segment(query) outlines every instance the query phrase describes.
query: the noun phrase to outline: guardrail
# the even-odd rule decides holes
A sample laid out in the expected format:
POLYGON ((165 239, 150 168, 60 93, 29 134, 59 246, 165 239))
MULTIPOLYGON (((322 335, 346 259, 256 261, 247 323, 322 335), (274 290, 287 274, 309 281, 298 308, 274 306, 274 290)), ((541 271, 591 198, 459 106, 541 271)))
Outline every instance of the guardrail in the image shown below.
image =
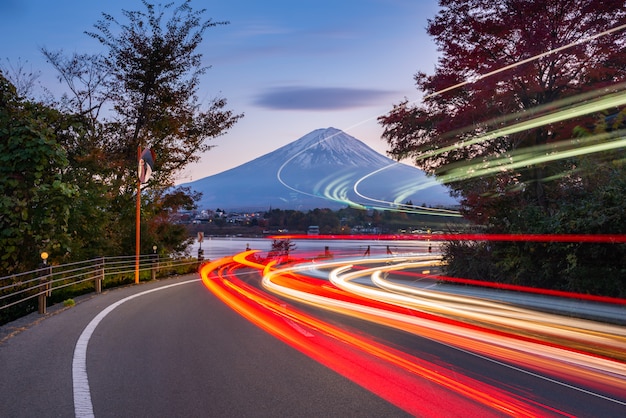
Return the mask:
MULTIPOLYGON (((41 314, 45 314, 48 306, 70 300, 79 295, 95 292, 100 293, 103 289, 133 283, 135 270, 135 255, 131 256, 104 257, 83 261, 59 265, 43 265, 39 269, 0 278, 0 325, 6 323, 37 310, 41 314)), ((194 271, 201 259, 191 258, 178 259, 166 257, 160 257, 156 254, 140 255, 139 271, 141 280, 145 280, 194 271)))

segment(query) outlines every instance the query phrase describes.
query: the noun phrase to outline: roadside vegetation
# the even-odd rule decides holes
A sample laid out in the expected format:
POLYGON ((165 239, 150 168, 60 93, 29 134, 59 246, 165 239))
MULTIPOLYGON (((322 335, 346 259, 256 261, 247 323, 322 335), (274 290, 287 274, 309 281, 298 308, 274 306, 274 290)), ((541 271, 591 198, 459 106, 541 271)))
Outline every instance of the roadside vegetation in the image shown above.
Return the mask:
POLYGON ((189 0, 178 5, 156 6, 145 1, 141 11, 123 11, 121 18, 106 13, 86 35, 100 42, 104 53, 95 55, 42 50, 64 84, 66 93, 59 97, 32 97, 38 74, 25 71, 21 64, 0 69, 0 249, 0 277, 37 268, 41 262, 40 253, 49 253, 48 263, 58 264, 104 256, 129 255, 135 252, 135 209, 138 184, 138 156, 142 150, 150 149, 157 155, 152 178, 141 188, 141 254, 151 253, 154 245, 163 256, 183 251, 189 242, 186 228, 169 221, 169 214, 183 209, 192 209, 198 196, 186 188, 173 188, 177 174, 211 148, 208 141, 225 133, 243 116, 226 109, 226 99, 220 97, 199 103, 199 76, 207 71, 199 50, 205 30, 228 24, 204 18, 204 10, 192 10, 189 0))
MULTIPOLYGON (((319 225, 321 234, 384 233, 430 229, 446 232, 471 225, 477 231, 498 234, 626 234, 626 170, 624 157, 626 69, 626 11, 622 0, 440 0, 441 9, 426 25, 441 54, 433 74, 417 73, 414 80, 423 100, 416 104, 403 100, 379 119, 391 155, 399 160, 408 159, 449 186, 461 203, 462 223, 398 212, 317 209, 307 212, 270 209, 253 224, 229 225, 220 217, 212 224, 186 225, 171 218, 173 213, 194 210, 199 196, 187 188, 172 188, 177 175, 211 147, 209 141, 227 132, 243 116, 228 109, 225 97, 202 103, 199 78, 207 69, 198 50, 205 32, 229 23, 209 20, 187 0, 158 7, 145 1, 143 11, 123 11, 120 18, 106 13, 86 35, 101 43, 104 53, 96 55, 42 50, 67 89, 63 96, 32 97, 38 74, 24 71, 21 65, 0 70, 0 277, 39 268, 41 252, 47 252, 51 264, 135 253, 135 212, 138 153, 148 147, 157 155, 153 176, 141 189, 141 254, 150 254, 154 245, 163 256, 184 251, 197 231, 247 230, 305 232, 309 225, 319 225), (593 103, 593 110, 577 112, 593 103)), ((457 241, 445 245, 446 275, 626 298, 626 245, 610 243, 465 242, 457 241)))
MULTIPOLYGON (((428 23, 427 30, 439 48, 440 57, 433 74, 416 73, 415 81, 424 98, 419 104, 402 101, 386 115, 379 118, 391 154, 399 159, 410 158, 419 167, 446 183, 460 200, 464 216, 484 232, 498 234, 624 234, 626 230, 626 173, 624 163, 625 110, 623 105, 626 77, 625 31, 626 13, 622 0, 499 0, 488 2, 480 0, 440 1, 441 9, 428 23), (594 104, 593 110, 580 111, 594 104)), ((626 245, 613 243, 493 242, 451 242, 446 247, 447 274, 481 280, 489 280, 554 289, 626 297, 626 245)))

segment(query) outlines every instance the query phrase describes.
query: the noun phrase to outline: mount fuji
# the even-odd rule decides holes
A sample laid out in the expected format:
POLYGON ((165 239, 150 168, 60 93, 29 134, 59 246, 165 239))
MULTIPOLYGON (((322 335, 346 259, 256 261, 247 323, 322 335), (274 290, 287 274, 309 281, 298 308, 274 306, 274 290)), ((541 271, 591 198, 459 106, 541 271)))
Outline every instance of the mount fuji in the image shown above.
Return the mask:
POLYGON ((325 129, 318 129, 274 151, 232 169, 181 185, 204 194, 198 203, 199 209, 212 209, 219 208, 232 211, 246 211, 267 210, 271 208, 305 210, 320 208, 339 209, 348 206, 381 209, 391 209, 409 201, 416 205, 435 207, 450 207, 458 204, 450 195, 447 188, 417 168, 399 163, 378 153, 359 140, 333 127, 325 129))

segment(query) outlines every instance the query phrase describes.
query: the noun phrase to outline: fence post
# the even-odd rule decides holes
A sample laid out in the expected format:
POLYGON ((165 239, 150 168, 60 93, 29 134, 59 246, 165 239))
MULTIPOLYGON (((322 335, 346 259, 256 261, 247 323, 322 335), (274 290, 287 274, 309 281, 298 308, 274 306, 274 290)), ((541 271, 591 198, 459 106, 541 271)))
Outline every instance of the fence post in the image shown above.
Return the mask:
POLYGON ((46 314, 46 307, 47 301, 46 294, 48 293, 42 290, 45 290, 45 284, 44 282, 45 278, 42 278, 41 281, 43 283, 40 287, 40 293, 38 296, 38 313, 41 314, 46 314))
POLYGON ((95 285, 95 292, 96 294, 100 294, 102 290, 102 282, 104 278, 104 261, 105 263, 104 257, 101 257, 100 260, 99 264, 97 266, 97 271, 96 273, 94 287, 95 285))
POLYGON ((153 248, 151 272, 151 279, 154 280, 156 279, 156 273, 158 265, 158 255, 156 252, 157 248, 156 244, 153 248))

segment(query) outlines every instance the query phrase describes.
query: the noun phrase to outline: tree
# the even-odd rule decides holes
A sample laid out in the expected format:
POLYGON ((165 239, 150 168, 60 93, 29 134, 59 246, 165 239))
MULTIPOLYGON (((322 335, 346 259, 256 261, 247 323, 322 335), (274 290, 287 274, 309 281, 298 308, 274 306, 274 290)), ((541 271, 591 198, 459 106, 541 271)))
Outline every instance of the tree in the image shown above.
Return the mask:
POLYGON ((206 10, 194 11, 190 5, 190 0, 186 0, 180 6, 173 8, 170 20, 163 23, 164 14, 174 5, 170 3, 159 9, 143 0, 146 11, 122 11, 128 22, 121 23, 111 15, 103 14, 104 18, 95 25, 96 31, 87 33, 108 49, 108 53, 104 58, 104 63, 111 73, 106 86, 109 98, 113 103, 115 115, 111 125, 111 146, 119 160, 127 162, 134 175, 138 146, 150 146, 158 155, 158 171, 155 175, 155 183, 172 184, 174 176, 188 164, 198 160, 201 153, 211 148, 205 141, 221 135, 243 115, 233 115, 232 111, 224 110, 227 101, 222 98, 213 99, 205 111, 201 111, 197 96, 200 77, 208 68, 202 66, 202 56, 197 50, 206 29, 229 23, 225 22, 202 21, 202 15, 206 10))
POLYGON ((148 229, 144 240, 149 246, 156 245, 160 251, 166 254, 179 254, 184 253, 188 246, 193 242, 194 238, 189 236, 187 229, 184 225, 172 221, 176 216, 177 212, 181 210, 190 210, 195 209, 195 203, 199 197, 197 192, 193 192, 188 188, 179 188, 173 192, 164 193, 159 190, 154 190, 150 199, 154 204, 150 206, 151 213, 146 214, 149 220, 148 225, 148 229))
POLYGON ((272 259, 273 258, 278 258, 287 260, 289 257, 289 253, 296 249, 296 244, 289 239, 273 239, 271 249, 268 254, 268 258, 272 259))
MULTIPOLYGON (((488 278, 496 281, 584 293, 598 294, 622 298, 626 296, 626 245, 609 243, 549 242, 492 243, 452 241, 446 244, 444 253, 447 261, 447 274, 478 279, 488 278)), ((574 159, 578 168, 577 175, 570 176, 562 190, 558 205, 552 208, 550 216, 546 216, 537 206, 520 207, 509 219, 508 233, 557 234, 626 234, 626 214, 623 209, 626 204, 626 169, 621 153, 606 152, 582 156, 574 159)), ((602 132, 606 136, 623 137, 625 125, 621 121, 622 128, 613 130, 605 124, 605 117, 601 117, 594 130, 579 129, 577 134, 584 137, 594 136, 602 132)), ((626 116, 626 111, 622 111, 618 120, 626 116)))
MULTIPOLYGON (((132 235, 134 224, 133 207, 137 184, 138 149, 150 148, 157 154, 157 166, 152 178, 145 188, 167 190, 172 187, 178 174, 190 163, 197 161, 202 153, 212 148, 207 141, 223 134, 243 116, 225 109, 226 99, 217 97, 202 107, 197 98, 201 75, 208 69, 202 66, 202 56, 197 51, 206 29, 228 23, 203 20, 204 10, 194 11, 187 0, 175 7, 173 3, 156 6, 143 0, 144 11, 123 11, 125 22, 103 12, 103 19, 97 22, 94 31, 87 34, 100 42, 108 51, 103 55, 75 54, 68 59, 60 52, 42 51, 59 73, 59 78, 69 86, 69 94, 59 102, 59 106, 84 119, 87 128, 75 142, 77 154, 82 153, 78 166, 95 168, 89 181, 106 186, 108 205, 106 211, 116 235, 132 235), (110 107, 109 113, 101 111, 110 107)), ((154 213, 152 206, 162 207, 163 201, 144 201, 146 213, 154 213)), ((119 250, 128 254, 132 248, 131 240, 120 242, 119 250)), ((148 195, 171 202, 162 192, 148 195)))
MULTIPOLYGON (((615 139, 598 133, 584 137, 573 133, 578 129, 596 126, 597 110, 580 113, 573 112, 590 103, 618 115, 623 106, 615 109, 603 101, 605 97, 623 97, 626 74, 625 34, 626 10, 623 0, 495 0, 440 0, 441 9, 434 19, 428 21, 428 32, 438 45, 441 54, 433 75, 420 72, 415 75, 416 86, 425 94, 421 104, 410 104, 406 99, 378 120, 384 127, 383 137, 390 146, 390 154, 398 159, 413 158, 416 165, 447 183, 461 202, 463 212, 468 219, 484 227, 482 231, 504 233, 606 233, 608 225, 620 232, 626 219, 615 214, 622 200, 617 197, 623 188, 624 166, 612 161, 607 153, 586 157, 580 153, 600 143, 620 145, 615 139), (600 212, 613 222, 588 222, 600 212), (586 188, 585 184, 595 184, 602 187, 586 188)), ((576 244, 500 243, 475 243, 451 242, 444 248, 448 274, 570 290, 623 294, 626 271, 622 248, 576 244), (610 259, 616 263, 610 273, 592 269, 610 259), (583 275, 588 282, 597 279, 595 287, 574 282, 583 275), (622 285, 607 285, 607 275, 622 285)))
POLYGON ((420 72, 415 75, 417 88, 425 93, 422 105, 410 105, 406 100, 395 106, 390 113, 378 119, 384 127, 383 138, 389 143, 391 155, 397 158, 413 158, 417 166, 445 180, 462 200, 464 212, 472 219, 483 224, 495 216, 500 203, 491 202, 493 196, 505 196, 511 204, 535 204, 547 210, 554 196, 545 181, 571 167, 568 161, 563 160, 499 170, 497 175, 473 177, 467 175, 468 171, 479 169, 487 164, 496 165, 501 157, 515 158, 515 151, 523 149, 541 150, 544 145, 571 138, 572 127, 585 122, 581 118, 548 123, 535 128, 509 132, 501 129, 547 114, 558 100, 601 88, 607 93, 617 89, 617 85, 626 79, 626 58, 624 52, 624 34, 622 26, 626 23, 626 9, 622 0, 584 0, 573 2, 566 0, 440 0, 441 9, 435 18, 428 21, 428 31, 439 47, 441 54, 433 76, 420 72), (597 36, 614 28, 622 29, 597 36), (468 167, 474 161, 477 165, 468 167))
POLYGON ((6 64, 0 63, 0 70, 4 75, 5 78, 15 87, 17 95, 22 98, 31 97, 36 83, 40 75, 40 71, 29 70, 25 68, 27 62, 20 59, 19 58, 16 64, 11 63, 7 58, 6 64))
POLYGON ((0 247, 2 251, 0 258, 0 276, 35 268, 40 262, 39 255, 43 250, 55 255, 64 255, 69 248, 68 222, 70 208, 77 189, 64 181, 63 170, 68 164, 65 152, 56 140, 51 124, 57 117, 56 111, 39 104, 24 101, 18 97, 16 89, 0 71, 0 247))

